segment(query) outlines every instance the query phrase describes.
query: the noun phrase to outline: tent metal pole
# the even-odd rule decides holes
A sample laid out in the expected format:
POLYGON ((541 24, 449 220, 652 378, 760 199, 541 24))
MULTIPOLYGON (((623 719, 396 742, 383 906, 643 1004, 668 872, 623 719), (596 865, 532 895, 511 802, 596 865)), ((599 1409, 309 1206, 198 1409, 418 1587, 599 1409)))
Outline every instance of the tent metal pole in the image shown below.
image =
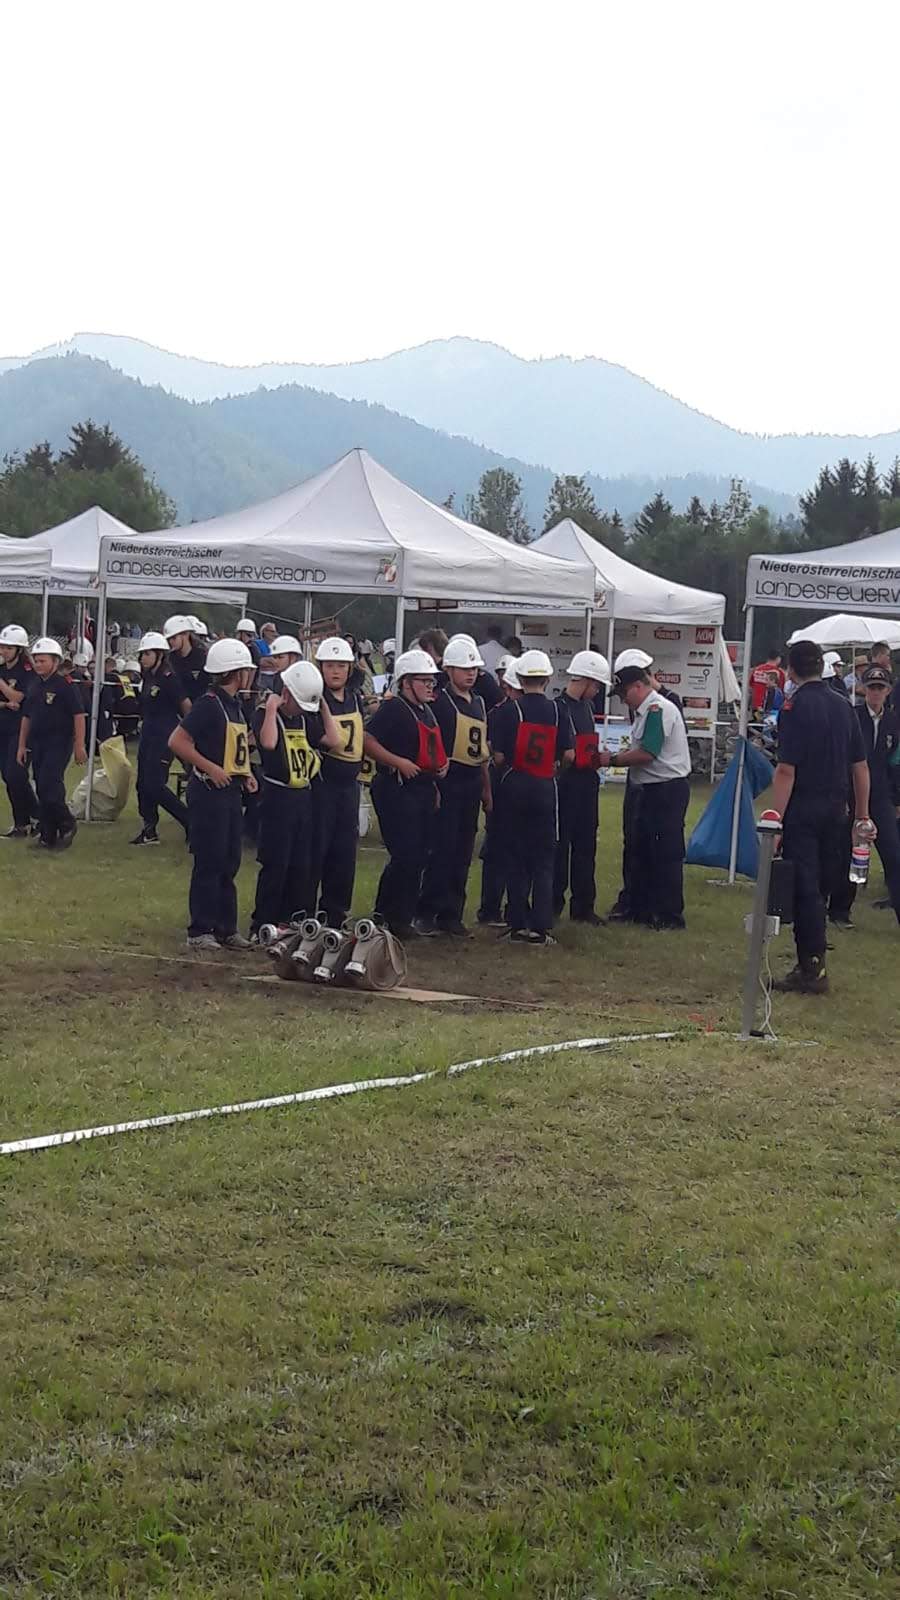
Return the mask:
POLYGON ((97 627, 97 646, 94 657, 94 673, 88 755, 87 778, 87 790, 85 806, 85 820, 88 824, 91 820, 93 778, 95 765, 101 694, 105 672, 105 656, 101 642, 105 639, 107 608, 106 583, 100 582, 99 589, 97 627))
POLYGON ((399 595, 396 603, 395 624, 395 642, 396 646, 395 659, 403 650, 404 616, 404 595, 399 595))
MULTIPOLYGON (((612 673, 613 665, 615 620, 614 605, 608 621, 607 642, 607 659, 612 673)), ((604 702, 604 735, 609 725, 612 694, 611 685, 606 691, 604 702)))
POLYGON ((752 666, 751 662, 754 622, 754 607, 748 605, 746 613, 744 651, 739 720, 739 735, 741 740, 738 770, 734 796, 730 846, 728 884, 735 883, 742 785, 745 763, 752 666))
POLYGON ((42 637, 46 637, 49 623, 49 588, 47 582, 42 585, 42 601, 40 633, 42 637))
POLYGON ((593 607, 585 607, 585 642, 584 646, 587 651, 591 648, 591 640, 593 607))
POLYGON ((313 603, 313 597, 311 592, 306 594, 304 601, 304 641, 305 656, 307 660, 312 660, 311 634, 313 603))

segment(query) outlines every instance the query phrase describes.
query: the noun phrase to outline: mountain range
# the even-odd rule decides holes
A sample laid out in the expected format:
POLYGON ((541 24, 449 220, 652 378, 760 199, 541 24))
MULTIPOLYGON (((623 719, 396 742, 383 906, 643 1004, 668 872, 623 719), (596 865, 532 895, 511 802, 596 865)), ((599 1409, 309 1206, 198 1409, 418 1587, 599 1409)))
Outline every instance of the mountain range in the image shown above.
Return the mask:
MULTIPOLYGON (((489 449, 469 439, 440 432, 378 404, 344 398, 293 384, 197 402, 124 374, 99 359, 74 353, 13 364, 0 377, 0 455, 11 455, 45 439, 57 450, 64 445, 74 421, 109 423, 175 501, 181 522, 205 518, 273 495, 328 465, 354 446, 362 445, 389 469, 433 501, 444 502, 451 493, 459 510, 485 470, 503 466, 520 477, 528 521, 539 531, 554 471, 489 449)), ((660 475, 589 479, 599 507, 631 516, 660 488, 678 509, 695 493, 706 501, 727 499, 730 479, 693 473, 676 479, 660 475)), ((753 497, 782 515, 796 509, 792 497, 749 484, 753 497)))
POLYGON ((635 476, 659 486, 665 478, 697 474, 729 480, 736 476, 784 495, 795 496, 811 485, 821 467, 846 455, 861 461, 870 451, 883 471, 900 451, 900 431, 871 436, 806 434, 760 435, 744 433, 698 411, 621 366, 597 358, 525 360, 496 345, 467 338, 436 340, 380 358, 330 366, 280 362, 240 368, 172 354, 130 337, 79 333, 73 339, 29 356, 0 359, 0 371, 74 351, 106 361, 116 370, 189 400, 208 401, 291 384, 385 407, 430 428, 471 440, 504 457, 545 466, 557 472, 591 473, 606 480, 635 476))

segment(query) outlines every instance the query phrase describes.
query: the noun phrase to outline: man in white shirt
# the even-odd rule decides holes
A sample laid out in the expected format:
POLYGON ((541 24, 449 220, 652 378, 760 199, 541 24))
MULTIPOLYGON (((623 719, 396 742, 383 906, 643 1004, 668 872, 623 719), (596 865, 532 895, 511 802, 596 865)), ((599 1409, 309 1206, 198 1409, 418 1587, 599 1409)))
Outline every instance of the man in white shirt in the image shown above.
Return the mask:
MULTIPOLYGON (((630 780, 638 792, 634 826, 634 854, 630 920, 661 929, 685 928, 683 891, 684 821, 690 795, 691 762, 685 725, 677 708, 654 689, 647 669, 626 666, 616 676, 616 692, 634 715, 630 749, 615 756, 616 764, 628 767, 630 780)), ((600 753, 601 766, 611 765, 612 756, 606 751, 600 753)))
POLYGON ((487 641, 479 646, 484 667, 496 677, 498 663, 506 653, 502 640, 502 628, 498 625, 489 625, 487 641))

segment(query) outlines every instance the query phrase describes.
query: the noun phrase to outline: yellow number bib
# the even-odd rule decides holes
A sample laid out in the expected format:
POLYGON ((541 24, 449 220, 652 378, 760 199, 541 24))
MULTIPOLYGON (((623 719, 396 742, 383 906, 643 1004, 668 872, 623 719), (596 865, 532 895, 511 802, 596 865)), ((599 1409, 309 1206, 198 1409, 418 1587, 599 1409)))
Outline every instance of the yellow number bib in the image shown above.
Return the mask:
POLYGON ((122 691, 126 696, 135 697, 135 687, 131 680, 121 675, 119 680, 122 691))
POLYGON ((485 764, 488 758, 486 731, 486 723, 478 719, 466 716, 457 710, 455 735, 451 756, 452 761, 469 766, 479 766, 485 764))
POLYGON ((306 788, 319 772, 321 763, 318 753, 311 748, 304 728, 291 729, 283 728, 283 735, 288 771, 288 786, 294 788, 306 788))
POLYGON ((327 752, 332 759, 350 762, 361 762, 363 754, 363 716, 357 711, 343 715, 337 715, 333 713, 336 724, 341 736, 341 743, 339 748, 327 752))
POLYGON ((223 766, 229 777, 246 777, 250 775, 250 763, 248 730, 245 724, 226 720, 223 766))
POLYGON ((370 786, 376 771, 376 764, 373 758, 364 755, 358 780, 362 784, 366 786, 370 786))

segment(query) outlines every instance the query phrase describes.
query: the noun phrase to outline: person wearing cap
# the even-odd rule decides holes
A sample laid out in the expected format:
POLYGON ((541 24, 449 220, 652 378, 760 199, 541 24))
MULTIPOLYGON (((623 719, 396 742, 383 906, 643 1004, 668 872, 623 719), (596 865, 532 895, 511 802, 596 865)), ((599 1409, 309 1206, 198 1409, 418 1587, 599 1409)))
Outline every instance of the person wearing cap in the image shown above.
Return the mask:
POLYGON ((254 714, 253 727, 263 769, 257 856, 259 867, 250 939, 255 942, 263 925, 286 927, 295 917, 314 910, 313 859, 313 785, 320 769, 320 748, 337 749, 341 736, 323 700, 323 680, 317 664, 299 660, 287 666, 281 675, 281 692, 269 694, 264 705, 254 714))
POLYGON ((647 667, 620 665, 617 657, 616 691, 633 716, 630 748, 613 756, 609 751, 600 751, 600 766, 625 766, 638 795, 633 822, 629 920, 660 929, 684 929, 683 864, 685 851, 684 822, 690 795, 689 777, 691 765, 686 728, 682 716, 673 703, 657 691, 647 667))
POLYGON ((38 638, 32 650, 34 680, 29 685, 22 708, 16 762, 26 769, 30 751, 37 794, 39 837, 35 842, 46 849, 70 847, 76 832, 76 822, 66 802, 65 773, 72 756, 80 766, 86 763, 86 717, 78 685, 61 671, 62 649, 54 638, 38 638))
POLYGON ((138 657, 141 673, 139 697, 141 728, 138 750, 137 799, 142 828, 130 844, 140 847, 159 844, 158 825, 161 808, 188 833, 188 809, 167 785, 172 759, 168 738, 191 708, 168 664, 169 649, 164 634, 149 631, 139 642, 138 657))
MULTIPOLYGON (((480 905, 477 915, 478 924, 499 929, 508 929, 508 919, 504 909, 508 886, 507 819, 504 814, 500 770, 492 759, 488 771, 491 794, 491 809, 486 813, 484 838, 480 854, 482 869, 480 905)), ((521 688, 516 672, 518 658, 510 654, 498 666, 498 678, 502 691, 502 700, 488 712, 488 747, 493 747, 493 728, 500 706, 521 698, 521 688)))
POLYGON ((431 706, 438 669, 432 655, 416 647, 397 656, 392 697, 384 700, 371 719, 365 733, 365 753, 378 764, 370 792, 389 859, 380 878, 374 910, 400 939, 427 936, 435 930, 418 919, 417 912, 423 875, 439 800, 438 781, 445 776, 448 764, 440 729, 431 706))
POLYGON ((794 935, 798 963, 774 988, 817 995, 827 993, 825 886, 833 885, 836 867, 842 858, 848 813, 847 788, 853 784, 853 832, 859 840, 873 839, 876 831, 869 817, 870 774, 860 724, 847 700, 830 691, 823 677, 823 654, 818 644, 807 638, 789 646, 789 674, 796 687, 780 713, 778 728, 778 761, 773 780, 770 819, 783 820, 782 856, 794 864, 794 935))
POLYGON ((479 649, 467 635, 451 637, 443 654, 443 676, 447 679, 436 695, 433 708, 449 760, 422 885, 418 914, 422 923, 452 937, 467 937, 464 914, 468 876, 477 833, 480 807, 489 815, 492 804, 488 767, 487 712, 483 700, 474 690, 482 661, 479 649))
MULTIPOLYGON (((235 629, 235 636, 248 650, 251 656, 254 668, 258 668, 262 653, 255 623, 250 617, 243 617, 238 620, 235 629)), ((269 648, 267 643, 265 649, 265 654, 269 655, 269 648)))
POLYGON ((169 734, 169 750, 193 771, 187 786, 188 836, 193 863, 189 895, 188 947, 202 952, 216 949, 245 950, 250 944, 238 933, 236 878, 240 866, 242 843, 242 788, 256 789, 256 780, 251 771, 248 729, 238 697, 253 670, 251 654, 241 642, 227 638, 211 645, 206 660, 209 688, 194 701, 183 721, 169 734))
POLYGON ((196 645, 192 637, 192 618, 182 614, 177 614, 166 619, 162 631, 169 648, 168 666, 178 681, 182 697, 192 703, 203 694, 207 687, 206 666, 206 656, 196 645))
POLYGON ((323 679, 322 704, 330 715, 339 736, 337 743, 332 740, 321 746, 321 770, 313 792, 313 892, 309 910, 315 911, 316 905, 330 927, 339 929, 350 912, 354 888, 359 830, 359 789, 364 753, 364 709, 362 697, 351 682, 356 675, 355 651, 348 640, 336 635, 321 640, 316 651, 316 663, 323 679))
POLYGON ((572 723, 575 745, 573 762, 560 773, 558 784, 559 809, 554 878, 554 910, 557 917, 562 916, 567 892, 569 896, 569 914, 572 921, 598 926, 603 922, 595 910, 596 889, 595 874, 597 833, 599 817, 599 739, 595 722, 594 703, 601 688, 611 684, 609 665, 604 655, 590 648, 575 653, 566 671, 567 685, 561 698, 572 723))
MULTIPOLYGON (((888 702, 893 681, 890 672, 879 666, 868 666, 862 677, 863 696, 852 709, 859 723, 870 776, 869 815, 877 830, 875 842, 885 875, 888 901, 876 901, 875 905, 892 907, 900 922, 900 832, 897 827, 900 816, 900 718, 888 702)), ((829 920, 838 927, 850 928, 857 887, 849 878, 853 841, 853 833, 848 821, 844 834, 844 847, 829 901, 829 920)))
POLYGON ((575 742, 570 716, 561 700, 549 700, 546 693, 553 672, 547 653, 530 649, 517 660, 515 672, 522 689, 521 697, 499 706, 491 723, 491 756, 500 773, 499 783, 507 837, 507 879, 509 935, 511 942, 533 945, 552 945, 554 860, 557 840, 557 772, 572 762, 575 742))
POLYGON ((0 629, 0 772, 8 794, 12 815, 12 827, 1 837, 13 840, 27 837, 38 814, 37 801, 29 780, 27 768, 19 765, 17 758, 22 708, 29 689, 34 680, 34 674, 28 652, 28 635, 24 628, 14 623, 0 629))

